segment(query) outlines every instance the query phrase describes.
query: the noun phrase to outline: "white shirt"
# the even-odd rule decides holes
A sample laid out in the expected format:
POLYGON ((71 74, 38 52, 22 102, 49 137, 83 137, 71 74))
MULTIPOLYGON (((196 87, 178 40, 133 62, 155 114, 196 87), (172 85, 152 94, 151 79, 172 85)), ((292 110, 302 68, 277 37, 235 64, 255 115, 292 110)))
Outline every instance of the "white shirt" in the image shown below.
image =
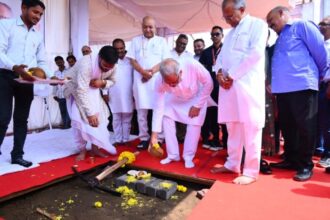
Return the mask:
POLYGON ((194 55, 193 57, 196 61, 200 61, 199 60, 201 56, 202 55, 194 55))
POLYGON ((230 31, 226 37, 219 56, 218 56, 215 69, 218 70, 222 68, 223 72, 228 73, 230 77, 234 80, 233 85, 228 91, 220 87, 219 92, 219 101, 218 122, 221 123, 233 122, 248 123, 261 129, 264 125, 265 117, 265 50, 268 32, 268 28, 265 22, 260 19, 246 15, 237 26, 230 31))
MULTIPOLYGON (((126 55, 129 58, 136 60, 143 69, 150 69, 154 66, 158 64, 163 60, 170 57, 169 49, 165 39, 159 36, 155 36, 149 39, 144 37, 143 34, 132 39, 130 47, 126 55)), ((140 73, 134 70, 133 79, 133 93, 135 100, 137 109, 152 109, 154 105, 155 98, 154 91, 154 85, 156 76, 160 73, 153 74, 155 75, 147 82, 142 82, 142 77, 140 73)))
POLYGON ((157 95, 155 108, 153 113, 152 128, 153 132, 160 132, 162 127, 162 120, 164 115, 176 121, 186 124, 202 126, 204 121, 208 104, 211 99, 210 95, 213 88, 213 82, 209 73, 200 63, 191 57, 180 61, 180 70, 182 71, 181 80, 176 87, 170 87, 168 84, 164 83, 161 76, 157 77, 156 88, 157 95), (188 117, 189 111, 192 106, 200 108, 200 112, 198 116, 193 118, 188 117))
POLYGON ((187 51, 184 51, 179 55, 175 49, 174 48, 170 51, 171 55, 171 58, 175 59, 176 61, 180 62, 181 59, 192 58, 193 56, 194 55, 187 51))
POLYGON ((329 67, 330 63, 330 39, 329 39, 325 41, 325 45, 327 50, 328 60, 328 66, 329 68, 325 75, 323 79, 323 81, 328 82, 330 81, 330 65, 329 67))
POLYGON ((43 69, 46 73, 49 78, 52 75, 47 66, 46 57, 44 48, 42 35, 32 26, 29 31, 20 17, 15 19, 0 19, 0 68, 11 70, 15 64, 16 65, 24 64, 28 66, 28 68, 39 67, 43 69))
POLYGON ((111 87, 109 89, 109 98, 110 98, 109 102, 110 108, 112 113, 129 113, 133 112, 134 107, 133 104, 133 91, 132 87, 133 83, 133 68, 131 64, 130 65, 130 60, 126 57, 122 58, 124 59, 118 59, 118 64, 115 66, 117 67, 115 71, 115 84, 111 87))
MULTIPOLYGON (((58 96, 57 97, 62 99, 65 98, 63 92, 63 85, 56 85, 58 86, 54 86, 54 96, 58 96)), ((67 76, 68 69, 64 69, 63 71, 58 70, 54 72, 54 77, 55 75, 58 79, 62 79, 64 80, 67 76)))

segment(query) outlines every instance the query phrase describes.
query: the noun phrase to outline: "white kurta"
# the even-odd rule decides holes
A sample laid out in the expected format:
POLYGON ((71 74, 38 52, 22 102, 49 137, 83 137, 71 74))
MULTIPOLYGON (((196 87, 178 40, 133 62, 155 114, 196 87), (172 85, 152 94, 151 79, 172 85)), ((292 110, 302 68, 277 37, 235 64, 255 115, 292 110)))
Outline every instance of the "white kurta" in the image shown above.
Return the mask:
POLYGON ((172 58, 176 60, 176 61, 181 62, 179 61, 185 59, 189 58, 193 58, 193 54, 189 53, 191 52, 185 51, 180 54, 180 55, 175 51, 177 50, 173 49, 170 51, 171 57, 172 58))
POLYGON ((133 68, 130 63, 130 61, 128 58, 124 57, 124 59, 119 59, 115 73, 115 84, 111 87, 109 89, 109 96, 110 98, 109 103, 111 110, 112 113, 129 113, 133 112, 134 107, 133 104, 133 93, 132 89, 133 81, 133 68))
POLYGON ((89 84, 92 79, 107 79, 106 87, 113 85, 113 72, 109 71, 106 73, 102 73, 98 65, 98 56, 94 57, 90 55, 86 55, 78 61, 68 74, 72 78, 64 87, 64 94, 67 99, 67 107, 71 120, 71 124, 74 130, 74 138, 78 148, 82 149, 81 143, 90 142, 106 150, 112 154, 116 154, 116 150, 110 141, 110 136, 107 128, 109 112, 105 102, 102 98, 100 93, 100 89, 90 87, 89 84), (98 117, 99 125, 98 127, 93 127, 88 124, 87 116, 95 115, 98 117))
POLYGON ((190 125, 196 125, 201 126, 204 122, 208 101, 211 100, 210 94, 213 88, 213 83, 209 72, 198 62, 192 58, 181 60, 179 69, 182 71, 181 80, 176 87, 171 87, 162 81, 162 77, 157 78, 156 87, 157 96, 152 125, 152 130, 155 132, 161 132, 163 116, 167 116, 175 121, 190 125), (189 111, 192 106, 200 108, 200 113, 197 117, 191 118, 189 116, 189 111))
MULTIPOLYGON (((161 37, 155 36, 149 39, 147 39, 142 35, 136 37, 132 39, 131 45, 126 55, 128 58, 135 59, 143 69, 150 69, 159 63, 166 58, 170 58, 169 49, 165 39, 161 37)), ((133 93, 136 104, 136 109, 153 109, 154 106, 155 96, 154 88, 155 80, 160 73, 156 73, 148 82, 143 83, 141 74, 134 70, 133 78, 133 93)))
POLYGON ((216 66, 217 71, 221 68, 231 76, 235 80, 231 89, 227 90, 220 87, 219 94, 219 102, 218 122, 221 123, 233 122, 248 123, 261 129, 264 125, 265 119, 265 60, 265 52, 268 30, 266 23, 260 19, 246 15, 241 21, 238 26, 230 31, 225 38, 220 54, 217 59, 216 66))

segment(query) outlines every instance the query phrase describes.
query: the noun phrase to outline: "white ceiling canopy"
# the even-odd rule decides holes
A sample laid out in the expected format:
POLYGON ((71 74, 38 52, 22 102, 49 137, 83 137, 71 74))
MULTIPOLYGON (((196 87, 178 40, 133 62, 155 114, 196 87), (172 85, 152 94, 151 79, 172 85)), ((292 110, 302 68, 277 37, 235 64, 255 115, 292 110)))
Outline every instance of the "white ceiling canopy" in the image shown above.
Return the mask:
MULTIPOLYGON (((163 30, 162 36, 180 33, 184 33, 188 34, 209 31, 212 26, 217 25, 224 27, 228 27, 222 18, 221 5, 222 0, 169 0, 165 1, 153 0, 90 0, 89 5, 90 25, 89 29, 90 44, 110 43, 115 38, 119 37, 129 41, 132 37, 141 33, 141 21, 144 16, 149 15, 155 18, 158 27, 163 30)), ((289 6, 288 0, 247 0, 247 12, 252 15, 261 18, 265 18, 270 9, 279 5, 289 6)))

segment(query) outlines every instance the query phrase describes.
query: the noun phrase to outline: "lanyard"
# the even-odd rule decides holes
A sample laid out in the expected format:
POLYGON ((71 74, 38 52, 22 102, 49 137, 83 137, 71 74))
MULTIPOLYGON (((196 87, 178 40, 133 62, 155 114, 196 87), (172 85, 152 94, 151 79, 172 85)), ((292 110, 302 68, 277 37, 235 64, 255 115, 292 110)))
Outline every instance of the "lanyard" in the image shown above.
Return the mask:
POLYGON ((212 65, 214 66, 216 62, 217 56, 219 55, 221 48, 221 44, 220 46, 215 53, 215 49, 214 51, 215 47, 212 47, 212 65))

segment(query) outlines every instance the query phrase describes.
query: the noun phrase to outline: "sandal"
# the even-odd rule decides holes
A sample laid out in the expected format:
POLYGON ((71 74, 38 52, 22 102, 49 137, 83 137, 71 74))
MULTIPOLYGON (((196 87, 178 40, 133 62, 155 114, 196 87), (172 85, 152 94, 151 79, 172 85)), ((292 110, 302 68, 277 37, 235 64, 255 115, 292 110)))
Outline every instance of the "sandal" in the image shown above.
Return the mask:
POLYGON ((272 174, 272 171, 270 166, 267 161, 266 161, 262 159, 260 163, 260 172, 263 174, 268 175, 272 174))

